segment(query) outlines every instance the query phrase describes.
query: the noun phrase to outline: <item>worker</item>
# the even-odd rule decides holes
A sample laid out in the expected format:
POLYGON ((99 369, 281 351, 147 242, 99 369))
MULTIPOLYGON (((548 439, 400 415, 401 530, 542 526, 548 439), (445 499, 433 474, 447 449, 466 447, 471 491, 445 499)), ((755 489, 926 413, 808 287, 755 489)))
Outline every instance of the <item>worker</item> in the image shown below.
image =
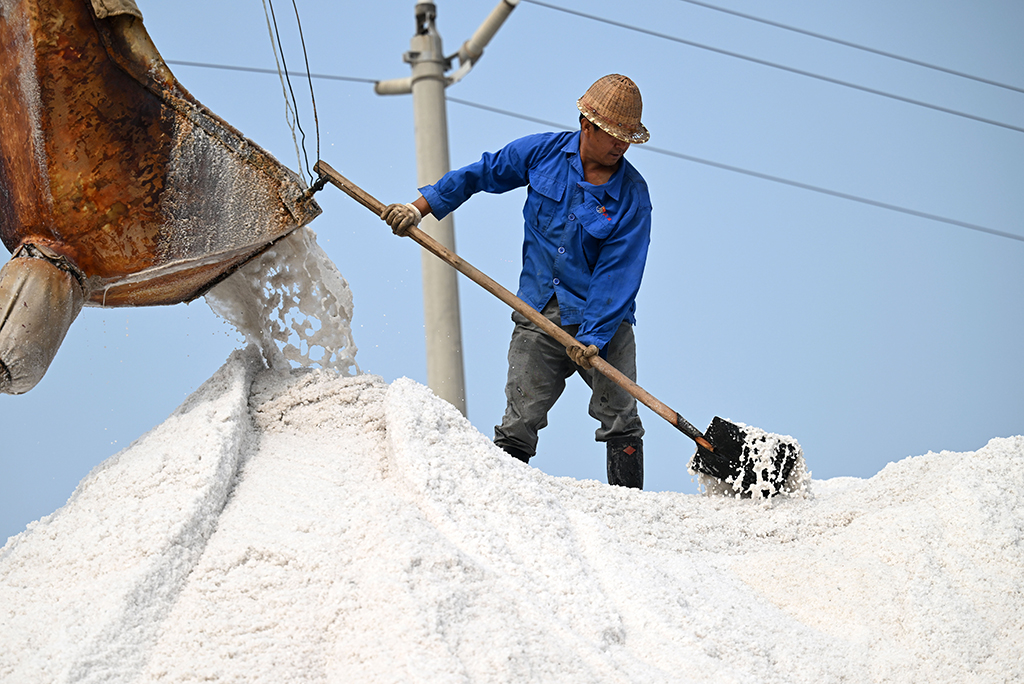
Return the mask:
POLYGON ((606 443, 608 484, 643 489, 643 429, 634 397, 593 368, 590 360, 597 354, 635 382, 635 303, 647 256, 650 237, 651 202, 645 180, 623 156, 631 144, 646 143, 650 134, 641 122, 642 100, 637 84, 625 76, 614 74, 599 79, 578 99, 580 130, 567 132, 549 132, 526 136, 420 189, 421 196, 411 203, 390 204, 381 215, 395 234, 404 235, 428 213, 441 220, 477 192, 501 193, 529 185, 524 211, 525 236, 518 296, 581 343, 566 349, 517 311, 508 354, 507 405, 501 424, 495 427, 495 444, 524 463, 537 453, 538 431, 547 425, 547 415, 565 387, 566 379, 578 372, 592 391, 588 412, 600 422, 595 440, 606 443))

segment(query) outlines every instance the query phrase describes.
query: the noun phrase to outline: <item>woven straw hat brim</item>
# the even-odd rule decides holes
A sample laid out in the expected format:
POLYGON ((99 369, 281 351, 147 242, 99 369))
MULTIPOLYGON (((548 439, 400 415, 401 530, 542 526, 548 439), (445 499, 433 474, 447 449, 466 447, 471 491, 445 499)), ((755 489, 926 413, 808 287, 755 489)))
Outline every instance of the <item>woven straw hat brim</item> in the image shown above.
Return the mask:
POLYGON ((605 119, 583 102, 583 97, 577 101, 577 108, 589 121, 607 133, 620 140, 632 144, 644 144, 651 138, 648 130, 640 121, 628 126, 605 119))
POLYGON ((621 74, 610 74, 596 80, 577 102, 578 109, 592 123, 619 140, 633 144, 645 143, 649 138, 649 132, 641 122, 642 108, 642 99, 639 89, 631 79, 621 74))

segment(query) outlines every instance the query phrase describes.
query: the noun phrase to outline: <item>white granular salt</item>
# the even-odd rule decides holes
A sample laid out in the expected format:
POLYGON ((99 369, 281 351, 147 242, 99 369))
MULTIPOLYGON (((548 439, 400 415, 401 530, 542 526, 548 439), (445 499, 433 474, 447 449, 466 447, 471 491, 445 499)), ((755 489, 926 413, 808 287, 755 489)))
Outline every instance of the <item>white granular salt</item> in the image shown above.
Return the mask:
POLYGON ((354 375, 360 372, 355 360, 356 349, 351 332, 353 298, 349 285, 332 261, 317 244, 315 232, 303 226, 278 241, 262 254, 245 265, 206 294, 206 301, 214 311, 241 332, 249 343, 257 345, 271 368, 282 370, 293 367, 332 369, 343 375, 354 375))
POLYGON ((978 452, 928 454, 891 464, 873 478, 814 481, 815 497, 742 501, 636 490, 548 475, 508 457, 451 405, 406 377, 388 384, 374 375, 342 377, 330 371, 266 371, 254 347, 234 352, 228 362, 163 423, 89 473, 63 508, 36 522, 0 549, 0 682, 116 682, 182 684, 204 681, 287 684, 412 682, 705 683, 811 684, 920 682, 947 684, 1024 682, 1024 436, 993 440, 978 452))

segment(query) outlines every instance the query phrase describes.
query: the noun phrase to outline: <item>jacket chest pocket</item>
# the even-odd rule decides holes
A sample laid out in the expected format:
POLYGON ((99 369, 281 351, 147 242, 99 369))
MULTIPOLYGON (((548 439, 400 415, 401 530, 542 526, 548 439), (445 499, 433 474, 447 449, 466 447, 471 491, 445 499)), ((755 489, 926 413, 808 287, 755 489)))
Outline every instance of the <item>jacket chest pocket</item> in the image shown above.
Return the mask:
POLYGON ((574 209, 574 213, 587 233, 598 239, 606 239, 618 224, 618 217, 599 202, 595 198, 588 196, 584 202, 574 209))
POLYGON ((538 230, 543 231, 547 229, 561 206, 563 197, 565 193, 565 183, 557 179, 538 174, 532 174, 530 178, 530 192, 524 211, 524 217, 528 224, 536 226, 538 230))

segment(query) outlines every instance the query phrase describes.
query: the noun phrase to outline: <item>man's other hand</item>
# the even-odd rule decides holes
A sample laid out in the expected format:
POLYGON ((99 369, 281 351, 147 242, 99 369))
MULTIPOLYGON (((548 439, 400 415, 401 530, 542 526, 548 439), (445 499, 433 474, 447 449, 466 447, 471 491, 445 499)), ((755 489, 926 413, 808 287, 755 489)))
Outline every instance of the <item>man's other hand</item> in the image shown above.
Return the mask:
POLYGON ((578 365, 586 369, 592 368, 591 358, 599 354, 599 349, 594 345, 589 345, 588 347, 576 346, 567 347, 567 352, 571 359, 578 365))

